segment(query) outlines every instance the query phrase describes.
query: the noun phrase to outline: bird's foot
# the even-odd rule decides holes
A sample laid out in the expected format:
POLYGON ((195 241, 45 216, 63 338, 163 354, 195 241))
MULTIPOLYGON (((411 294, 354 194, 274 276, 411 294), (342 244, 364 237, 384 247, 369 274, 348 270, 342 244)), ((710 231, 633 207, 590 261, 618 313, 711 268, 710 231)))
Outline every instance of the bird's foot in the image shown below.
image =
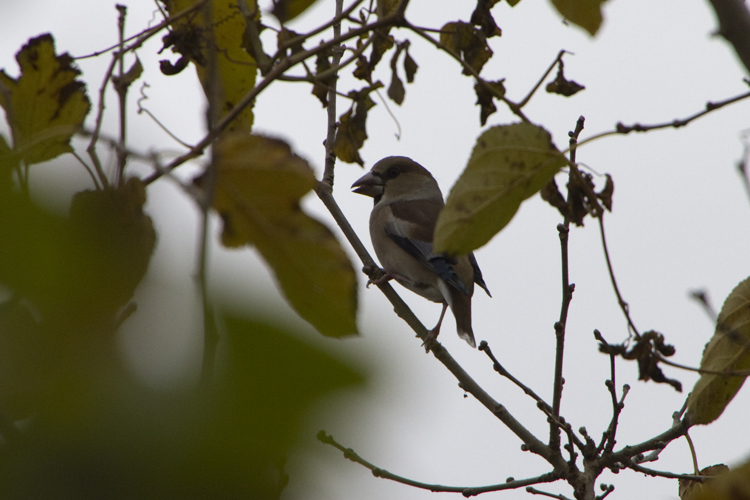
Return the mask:
POLYGON ((371 284, 373 284, 377 286, 387 282, 393 279, 403 282, 410 282, 410 280, 404 276, 394 272, 388 271, 378 268, 374 273, 370 274, 371 276, 377 272, 382 273, 377 279, 369 278, 366 286, 368 289, 371 284))
POLYGON ((437 339, 440 329, 436 328, 429 331, 423 342, 422 347, 424 347, 426 353, 429 353, 432 347, 437 343, 437 339))

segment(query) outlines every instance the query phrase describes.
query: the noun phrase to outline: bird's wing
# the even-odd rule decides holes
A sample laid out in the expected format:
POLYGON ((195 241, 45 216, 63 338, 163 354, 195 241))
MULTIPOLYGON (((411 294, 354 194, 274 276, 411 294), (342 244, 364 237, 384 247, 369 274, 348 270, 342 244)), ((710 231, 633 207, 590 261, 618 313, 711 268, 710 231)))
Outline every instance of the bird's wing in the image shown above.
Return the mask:
POLYGON ((486 284, 483 279, 482 274, 475 257, 473 252, 468 255, 469 259, 474 271, 474 282, 482 288, 483 288, 489 297, 492 297, 490 292, 486 284))
POLYGON ((456 273, 454 267, 455 261, 446 256, 434 253, 431 241, 435 222, 437 218, 435 214, 442 208, 442 200, 435 202, 428 200, 408 200, 392 203, 390 208, 394 216, 385 224, 385 232, 397 245, 424 266, 428 268, 444 281, 465 294, 470 295, 470 291, 456 273))

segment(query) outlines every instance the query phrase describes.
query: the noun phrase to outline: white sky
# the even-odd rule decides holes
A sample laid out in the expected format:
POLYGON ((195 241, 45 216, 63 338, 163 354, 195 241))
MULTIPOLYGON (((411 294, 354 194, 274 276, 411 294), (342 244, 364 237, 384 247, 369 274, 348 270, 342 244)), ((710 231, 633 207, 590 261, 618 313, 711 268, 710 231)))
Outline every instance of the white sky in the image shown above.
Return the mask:
MULTIPOLYGON (((323 339, 294 315, 279 295, 268 272, 252 250, 228 252, 214 246, 211 270, 215 293, 241 310, 280 315, 311 339, 365 367, 373 379, 364 393, 338 395, 322 404, 304 438, 310 444, 291 459, 292 477, 284 498, 329 499, 434 498, 434 494, 379 479, 313 439, 321 427, 379 467, 421 481, 452 485, 481 486, 548 472, 546 462, 519 449, 521 442, 472 398, 464 398, 454 379, 432 356, 428 356, 377 289, 366 290, 361 278, 360 338, 341 341, 323 339)), ((739 132, 749 127, 750 100, 715 112, 682 129, 602 139, 579 149, 578 160, 598 173, 610 173, 615 181, 614 212, 605 217, 609 246, 620 286, 640 330, 658 329, 678 348, 674 361, 695 366, 714 328, 687 293, 705 287, 718 310, 729 291, 750 274, 750 205, 735 169, 743 150, 739 132)), ((616 122, 658 123, 694 114, 706 104, 747 91, 742 70, 729 46, 712 35, 716 23, 706 1, 613 0, 607 4, 605 25, 594 40, 576 27, 565 26, 547 2, 524 0, 512 10, 503 2, 492 11, 504 35, 491 43, 495 54, 481 74, 489 79, 504 78, 510 99, 520 100, 562 48, 576 54, 565 58, 566 76, 586 86, 586 90, 569 99, 540 92, 524 110, 529 118, 548 129, 562 150, 579 114, 587 117, 583 138, 612 129, 616 122)), ((558 214, 537 196, 524 203, 512 223, 476 254, 494 299, 478 293, 473 301, 476 340, 487 340, 506 368, 549 401, 554 361, 554 324, 560 312, 558 214)), ((191 284, 195 245, 196 209, 173 184, 165 180, 149 188, 149 209, 159 232, 158 249, 138 305, 152 331, 163 331, 158 338, 142 330, 146 320, 132 319, 122 344, 134 370, 150 384, 177 386, 196 376, 200 354, 199 310, 191 284)), ((398 154, 410 156, 432 171, 446 194, 465 165, 480 129, 472 80, 460 74, 460 67, 405 30, 392 32, 399 39, 409 38, 419 70, 402 107, 387 103, 401 127, 401 137, 381 102, 370 112, 367 143, 361 153, 368 168, 381 157, 398 154)), ((604 381, 609 377, 608 358, 598 353, 592 332, 597 327, 611 343, 626 337, 625 323, 609 284, 596 225, 588 218, 586 227, 570 231, 571 281, 577 285, 569 316, 562 412, 575 429, 585 425, 597 441, 609 421, 611 409, 604 381)), ((0 21, 0 66, 13 76, 18 72, 13 55, 29 37, 52 31, 59 51, 79 56, 115 42, 116 10, 111 2, 79 0, 76 5, 30 0, 6 5, 0 21)), ((281 84, 261 94, 256 109, 256 129, 285 139, 321 173, 326 114, 304 84, 281 84)), ((666 430, 695 380, 694 374, 666 368, 666 375, 683 381, 683 395, 664 385, 638 383, 636 364, 618 361, 617 385, 632 385, 620 423, 618 445, 639 442, 666 430)), ((151 98, 145 105, 188 143, 203 135, 203 100, 192 69, 168 80, 158 72, 158 39, 140 51, 151 98)), ((549 430, 543 416, 520 390, 494 374, 487 358, 457 338, 449 315, 440 340, 477 381, 543 441, 549 430)), ((719 463, 735 464, 750 454, 747 439, 738 439, 737 430, 746 428, 750 397, 745 388, 713 426, 691 429, 701 467, 719 463)), ((348 186, 363 173, 359 166, 338 164, 335 195, 351 222, 369 247, 367 222, 372 200, 349 193, 348 186)), ((600 478, 617 486, 610 498, 677 498, 677 482, 625 472, 600 478)), ((470 18, 472 1, 413 1, 406 14, 416 25, 438 28, 447 21, 470 18)), ((137 150, 181 150, 145 116, 130 114, 130 141, 137 150)), ((669 445, 653 468, 690 473, 692 466, 684 439, 669 445)), ((87 176, 75 166, 75 181, 64 181, 72 171, 40 165, 36 179, 47 178, 73 192, 87 186, 87 176)), ((440 308, 399 287, 399 291, 428 328, 436 321, 440 308)), ((128 33, 142 29, 153 15, 151 2, 122 2, 129 6, 128 33)), ((290 27, 301 32, 319 24, 334 11, 332 1, 322 2, 290 27)), ((80 62, 93 101, 109 57, 80 62)), ((63 206, 66 200, 41 181, 34 187, 39 198, 52 205, 63 206)), ((310 195, 305 205, 330 226, 334 225, 317 199, 310 195)), ((490 117, 488 125, 517 121, 498 105, 500 111, 490 117)), ((109 101, 107 131, 115 135, 114 101, 109 101)), ((573 497, 566 483, 539 487, 573 497)), ((521 498, 525 491, 490 493, 490 497, 521 498)), ((391 77, 386 64, 376 76, 387 85, 391 77)), ((342 77, 340 91, 363 86, 342 77)), ((340 100, 339 115, 349 104, 340 100)))

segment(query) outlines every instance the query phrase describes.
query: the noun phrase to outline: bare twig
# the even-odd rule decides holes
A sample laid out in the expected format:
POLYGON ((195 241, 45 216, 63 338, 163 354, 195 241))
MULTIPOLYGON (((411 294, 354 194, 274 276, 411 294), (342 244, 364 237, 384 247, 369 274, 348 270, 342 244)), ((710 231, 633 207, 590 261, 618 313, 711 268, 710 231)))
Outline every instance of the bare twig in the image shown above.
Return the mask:
POLYGON ((626 318, 630 331, 635 335, 636 339, 640 338, 640 334, 630 315, 628 303, 623 298, 620 292, 614 273, 607 245, 604 227, 604 213, 602 212, 598 218, 600 230, 601 239, 604 253, 611 282, 618 300, 618 303, 626 318))
MULTIPOLYGON (((574 289, 574 285, 569 282, 568 242, 570 221, 566 217, 563 224, 557 226, 560 241, 561 255, 561 265, 562 299, 559 319, 554 326, 556 338, 556 353, 553 389, 552 414, 553 418, 550 422, 550 433, 549 444, 552 449, 558 449, 560 445, 560 427, 554 422, 559 416, 564 381, 563 376, 563 368, 565 333, 568 313, 574 289)), ((576 150, 577 140, 584 127, 584 117, 580 116, 577 120, 575 130, 569 133, 570 139, 569 157, 571 166, 576 164, 576 150)), ((569 176, 573 177, 575 169, 571 169, 569 176)))
POLYGON ((521 389, 526 394, 536 401, 542 410, 547 414, 552 414, 552 407, 548 404, 530 388, 517 379, 504 368, 491 351, 491 350, 487 341, 482 341, 477 349, 484 352, 492 361, 494 370, 502 376, 507 378, 521 389))
MULTIPOLYGON (((328 91, 327 125, 325 145, 324 173, 322 181, 332 192, 334 181, 334 173, 336 158, 334 151, 334 146, 337 124, 337 112, 337 70, 332 76, 328 91)), ((340 45, 332 48, 332 59, 331 64, 334 68, 338 67, 343 54, 344 48, 340 45)), ((337 20, 342 14, 343 4, 343 0, 336 0, 336 16, 337 20)), ((341 24, 338 20, 333 26, 334 34, 334 38, 339 38, 341 34, 341 24)))
POLYGON ((673 479, 682 479, 700 482, 703 482, 710 478, 710 476, 705 476, 685 474, 681 474, 647 468, 631 462, 624 464, 627 468, 652 476, 655 476, 673 479))
POLYGON ((558 473, 552 472, 535 477, 519 480, 510 479, 504 483, 484 486, 448 486, 421 482, 397 475, 376 466, 361 457, 350 448, 346 448, 334 440, 333 436, 327 435, 324 430, 317 433, 317 439, 323 443, 334 447, 343 452, 345 458, 361 465, 372 471, 374 476, 394 481, 402 484, 435 492, 453 492, 462 493, 465 498, 487 492, 514 489, 534 484, 554 482, 562 477, 558 473))
MULTIPOLYGON (((623 125, 621 122, 616 124, 615 130, 599 133, 585 139, 578 143, 579 146, 608 136, 622 134, 627 134, 634 131, 639 132, 645 132, 659 129, 670 128, 679 128, 687 125, 691 122, 709 113, 728 105, 745 99, 750 97, 750 91, 721 101, 715 102, 707 102, 704 110, 701 111, 682 119, 676 119, 672 121, 659 124, 647 125, 638 124, 628 125, 623 125)), ((750 80, 745 79, 746 83, 750 84, 750 80)))
POLYGON ((526 489, 527 492, 535 495, 539 495, 548 497, 553 498, 559 500, 570 500, 569 498, 561 494, 556 494, 545 492, 529 486, 526 489))
POLYGON ((116 7, 119 13, 118 20, 119 51, 115 54, 118 60, 118 78, 114 80, 116 92, 118 96, 119 112, 119 126, 120 130, 119 141, 119 147, 117 151, 117 161, 116 178, 114 184, 118 186, 124 175, 124 171, 127 158, 126 146, 127 126, 126 122, 127 114, 126 106, 127 102, 127 93, 129 86, 124 80, 125 71, 124 62, 125 55, 124 48, 124 32, 127 7, 118 3, 116 7))

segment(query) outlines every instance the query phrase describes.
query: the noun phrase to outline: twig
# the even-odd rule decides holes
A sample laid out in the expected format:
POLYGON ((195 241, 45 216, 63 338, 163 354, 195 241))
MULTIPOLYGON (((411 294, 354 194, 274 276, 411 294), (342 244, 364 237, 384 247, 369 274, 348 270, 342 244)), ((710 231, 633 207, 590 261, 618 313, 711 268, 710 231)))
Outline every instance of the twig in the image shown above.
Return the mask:
POLYGON ((569 498, 561 494, 556 494, 545 492, 529 486, 525 489, 529 493, 537 495, 545 496, 559 500, 570 500, 569 498))
POLYGON ((504 368, 491 351, 491 350, 487 341, 481 341, 478 349, 486 354, 493 361, 493 369, 501 375, 507 378, 521 389, 526 394, 536 401, 543 411, 548 414, 552 414, 552 407, 548 404, 530 388, 517 379, 504 368))
POLYGON ((636 339, 640 339, 640 334, 631 317, 629 311, 629 304, 623 299, 616 281, 607 245, 604 227, 604 213, 602 212, 598 218, 603 249, 611 282, 618 300, 618 303, 626 318, 629 327, 632 333, 635 335, 636 339))
POLYGON ((673 479, 683 479, 701 482, 703 482, 710 478, 710 476, 706 476, 683 474, 673 473, 666 471, 661 471, 644 467, 634 463, 631 462, 624 464, 629 469, 646 474, 650 476, 655 476, 673 479))
POLYGON ((112 76, 118 59, 116 53, 112 58, 108 68, 105 73, 105 77, 99 90, 99 99, 97 115, 93 131, 91 135, 91 139, 87 148, 87 152, 93 163, 100 181, 105 188, 109 188, 109 182, 106 175, 103 170, 96 148, 100 136, 103 118, 103 114, 105 109, 105 101, 106 87, 112 76))
POLYGON ((687 430, 684 435, 684 436, 688 444, 691 454, 692 461, 694 469, 694 474, 699 477, 700 474, 700 469, 698 465, 697 456, 696 450, 687 430))
POLYGON ((119 71, 118 78, 114 80, 116 92, 118 96, 119 112, 119 124, 120 128, 119 145, 120 146, 117 150, 117 163, 116 178, 114 184, 118 186, 124 175, 124 171, 127 158, 126 148, 126 136, 127 132, 126 123, 127 112, 126 107, 127 102, 126 100, 129 83, 124 83, 124 77, 125 73, 124 62, 125 55, 124 48, 124 32, 127 7, 118 3, 115 8, 119 11, 118 22, 119 50, 116 54, 118 61, 118 67, 119 71))
MULTIPOLYGON (((322 181, 332 192, 334 181, 334 174, 336 158, 334 151, 334 146, 337 124, 337 91, 338 70, 335 70, 332 76, 328 91, 327 125, 325 145, 324 173, 322 181)), ((343 47, 339 45, 332 49, 332 59, 331 64, 335 69, 339 66, 343 53, 343 47)), ((341 34, 341 23, 340 20, 333 24, 334 38, 339 38, 341 34)), ((343 0, 336 0, 336 13, 335 18, 339 19, 342 14, 343 4, 343 0)))
POLYGON ((739 161, 737 167, 747 194, 749 201, 750 199, 750 173, 748 167, 748 162, 750 162, 750 130, 745 130, 742 135, 744 148, 742 160, 739 161))
MULTIPOLYGON (((574 289, 574 285, 569 282, 569 274, 568 242, 570 222, 566 216, 563 224, 558 224, 557 229, 559 234, 561 253, 561 269, 562 299, 559 319, 554 326, 556 341, 556 347, 555 368, 553 386, 552 414, 553 418, 550 422, 550 431, 549 444, 552 449, 558 449, 560 445, 560 429, 554 421, 559 417, 563 386, 563 369, 565 334, 568 313, 574 289)), ((584 116, 579 116, 574 131, 569 133, 570 139, 569 157, 571 165, 576 165, 576 150, 577 140, 584 127, 584 116)), ((571 169, 569 174, 572 179, 575 170, 571 169)), ((567 197, 570 198, 570 192, 567 197)))
POLYGON ((701 305, 704 310, 704 312, 708 315, 712 322, 716 323, 718 321, 717 314, 715 310, 711 304, 707 294, 705 290, 695 290, 690 293, 690 297, 697 301, 701 305))
POLYGON ((520 488, 528 485, 553 482, 561 478, 559 474, 552 472, 535 477, 519 480, 510 479, 504 483, 485 486, 448 486, 421 482, 397 475, 378 467, 364 459, 350 448, 345 448, 324 431, 320 431, 317 435, 317 439, 323 443, 334 447, 343 452, 345 458, 369 469, 375 477, 391 480, 402 484, 435 492, 453 492, 462 493, 464 497, 468 497, 488 492, 520 488))
POLYGON ((525 106, 534 94, 543 83, 546 78, 555 67, 562 59, 563 55, 570 52, 565 50, 561 50, 555 59, 546 71, 541 77, 537 83, 529 92, 525 98, 518 103, 518 107, 521 108, 525 106))
POLYGON ((203 154, 204 151, 241 112, 256 99, 259 94, 287 70, 310 57, 350 39, 355 38, 378 27, 392 24, 396 18, 392 16, 377 21, 358 29, 352 30, 338 37, 322 43, 314 48, 283 59, 268 73, 264 79, 240 99, 238 103, 219 120, 210 132, 187 152, 173 160, 160 171, 155 172, 142 181, 147 185, 186 162, 203 154))
MULTIPOLYGON (((705 109, 686 118, 680 119, 676 119, 672 121, 659 124, 649 125, 635 124, 627 126, 620 123, 616 124, 615 130, 599 133, 580 141, 578 144, 580 146, 588 143, 608 136, 622 134, 627 134, 634 131, 639 132, 645 132, 653 130, 668 128, 677 128, 685 126, 691 122, 711 112, 728 105, 750 97, 750 91, 718 102, 706 102, 705 109)), ((746 83, 750 84, 750 80, 745 79, 746 83)))

